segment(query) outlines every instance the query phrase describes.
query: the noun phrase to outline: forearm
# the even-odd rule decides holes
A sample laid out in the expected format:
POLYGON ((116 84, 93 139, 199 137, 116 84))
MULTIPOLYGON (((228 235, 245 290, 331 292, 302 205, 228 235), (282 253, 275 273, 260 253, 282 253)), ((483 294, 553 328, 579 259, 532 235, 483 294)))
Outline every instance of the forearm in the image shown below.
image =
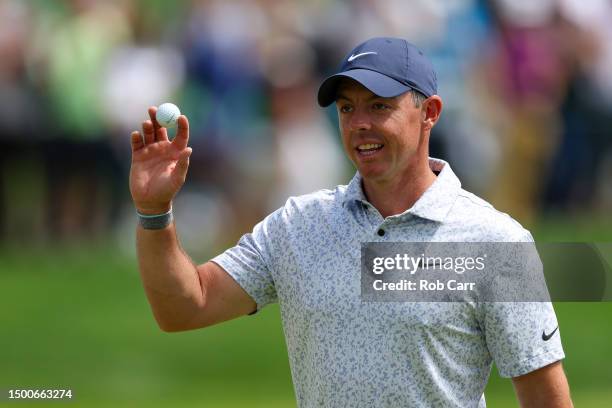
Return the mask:
POLYGON ((572 408, 573 406, 570 395, 569 386, 560 362, 556 362, 548 366, 522 376, 514 378, 513 382, 521 408, 572 408))
POLYGON ((172 223, 167 227, 160 230, 145 230, 141 226, 137 226, 137 252, 140 272, 146 294, 160 328, 165 331, 178 331, 187 326, 204 304, 204 298, 199 276, 196 267, 180 246, 174 223, 172 223))
POLYGON ((573 408, 568 386, 565 384, 555 384, 557 386, 546 389, 542 389, 529 395, 519 395, 518 397, 521 408, 573 408))

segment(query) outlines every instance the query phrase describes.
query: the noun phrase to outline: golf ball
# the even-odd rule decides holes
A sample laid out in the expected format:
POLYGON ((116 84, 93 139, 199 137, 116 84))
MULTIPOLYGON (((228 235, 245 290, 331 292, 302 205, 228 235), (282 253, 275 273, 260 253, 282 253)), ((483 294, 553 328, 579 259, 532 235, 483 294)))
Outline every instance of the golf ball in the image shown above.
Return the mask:
POLYGON ((176 127, 177 120, 180 115, 180 111, 178 107, 171 103, 162 103, 158 108, 156 114, 156 119, 160 126, 168 128, 172 128, 176 127))

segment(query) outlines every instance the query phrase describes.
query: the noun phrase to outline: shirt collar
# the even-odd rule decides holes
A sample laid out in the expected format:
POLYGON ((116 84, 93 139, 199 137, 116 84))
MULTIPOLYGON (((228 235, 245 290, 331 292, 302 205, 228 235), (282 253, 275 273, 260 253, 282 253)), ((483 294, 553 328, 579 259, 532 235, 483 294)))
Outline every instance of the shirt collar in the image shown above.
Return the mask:
MULTIPOLYGON (((429 165, 432 170, 439 173, 436 179, 432 184, 415 203, 411 208, 407 210, 404 214, 409 213, 419 217, 438 222, 443 222, 455 201, 461 187, 460 181, 454 173, 448 163, 442 160, 433 158, 429 158, 429 165)), ((362 178, 358 171, 347 187, 342 200, 343 204, 356 201, 368 203, 362 188, 362 178)))

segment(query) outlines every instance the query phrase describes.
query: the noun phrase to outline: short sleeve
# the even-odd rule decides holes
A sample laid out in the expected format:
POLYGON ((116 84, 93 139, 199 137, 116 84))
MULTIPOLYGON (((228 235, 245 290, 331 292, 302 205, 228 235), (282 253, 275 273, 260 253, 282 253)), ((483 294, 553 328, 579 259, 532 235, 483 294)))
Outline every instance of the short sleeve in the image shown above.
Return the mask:
MULTIPOLYGON (((565 355, 562 347, 557 319, 552 303, 544 301, 538 302, 488 302, 481 304, 482 320, 481 324, 485 333, 487 346, 501 377, 514 377, 523 375, 563 359, 565 355)), ((511 241, 518 242, 533 243, 533 238, 528 231, 523 230, 521 234, 511 241)), ((515 266, 523 265, 524 259, 517 262, 515 266)), ((536 251, 533 256, 538 257, 536 251)))
POLYGON ((565 357, 561 343, 557 319, 552 304, 548 302, 491 302, 484 306, 484 329, 487 347, 498 368, 501 377, 516 377, 530 372, 560 360, 565 357))
POLYGON ((242 236, 237 245, 229 249, 211 260, 223 268, 252 298, 256 302, 258 311, 269 303, 277 302, 277 295, 273 279, 275 244, 274 237, 279 235, 273 232, 279 228, 278 211, 271 214, 255 226, 252 232, 242 236))

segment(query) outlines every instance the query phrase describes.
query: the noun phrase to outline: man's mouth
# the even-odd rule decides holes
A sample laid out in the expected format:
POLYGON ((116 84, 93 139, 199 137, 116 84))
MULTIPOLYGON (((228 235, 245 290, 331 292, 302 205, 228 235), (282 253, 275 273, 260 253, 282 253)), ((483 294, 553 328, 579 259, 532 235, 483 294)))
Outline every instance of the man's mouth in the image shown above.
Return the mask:
POLYGON ((358 146, 357 145, 357 150, 359 154, 359 155, 366 156, 372 155, 383 148, 384 144, 362 144, 358 146))

